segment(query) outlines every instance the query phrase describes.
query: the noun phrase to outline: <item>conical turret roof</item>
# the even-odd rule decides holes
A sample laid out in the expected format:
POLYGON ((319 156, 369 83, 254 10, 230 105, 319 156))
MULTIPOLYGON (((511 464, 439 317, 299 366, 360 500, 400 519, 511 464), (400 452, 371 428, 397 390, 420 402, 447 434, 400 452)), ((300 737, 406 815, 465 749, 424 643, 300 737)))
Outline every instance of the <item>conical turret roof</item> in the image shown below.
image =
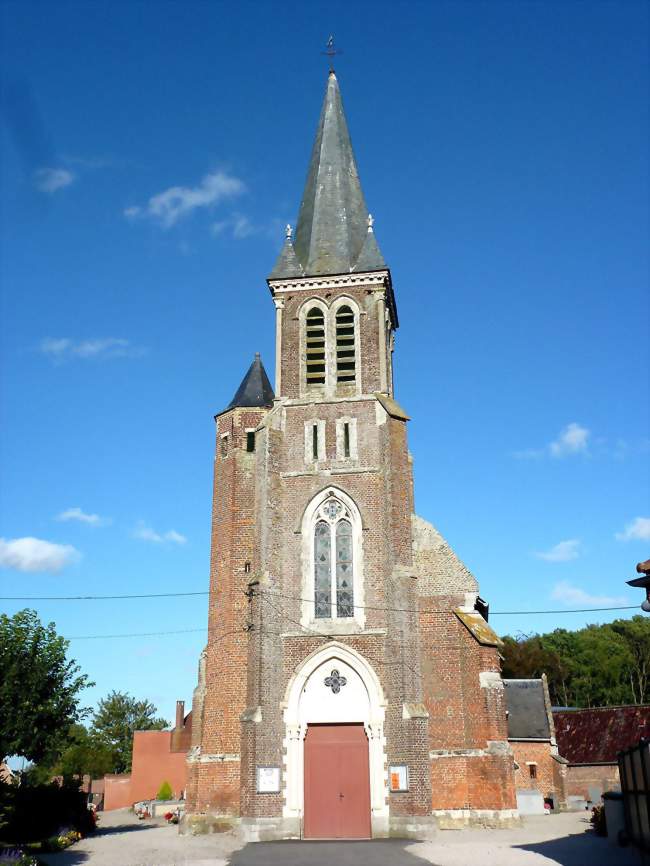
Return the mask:
POLYGON ((256 353, 253 361, 232 400, 224 411, 240 407, 264 407, 271 406, 274 400, 274 392, 262 363, 260 355, 256 353))
MULTIPOLYGON (((367 241, 368 213, 359 178, 336 75, 331 70, 328 82, 310 162, 296 229, 293 250, 305 276, 348 273, 354 269, 367 241)), ((373 261, 383 261, 380 252, 378 258, 373 250, 373 261)), ((276 264, 277 277, 281 275, 276 264)))

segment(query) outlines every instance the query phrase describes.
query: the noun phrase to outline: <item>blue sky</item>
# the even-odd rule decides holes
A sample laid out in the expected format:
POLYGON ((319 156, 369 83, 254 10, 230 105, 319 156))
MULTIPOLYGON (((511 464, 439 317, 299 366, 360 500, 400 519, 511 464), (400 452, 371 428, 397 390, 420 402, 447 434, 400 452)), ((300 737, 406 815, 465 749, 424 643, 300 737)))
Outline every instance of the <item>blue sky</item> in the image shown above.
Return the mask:
MULTIPOLYGON (((644 2, 264 3, 23 2, 2 3, 4 121, 2 131, 2 486, 0 594, 29 596, 197 591, 207 589, 213 448, 213 415, 228 403, 257 350, 273 373, 274 312, 265 282, 282 242, 282 225, 295 221, 327 73, 322 46, 332 31, 344 52, 336 64, 364 189, 383 252, 392 270, 401 324, 396 343, 396 396, 409 413, 418 512, 436 525, 476 575, 494 611, 638 604, 641 595, 624 584, 649 551, 648 300, 648 8, 644 2)), ((90 705, 113 688, 150 698, 170 720, 177 697, 190 701, 203 634, 82 640, 82 636, 204 628, 207 602, 199 596, 172 600, 33 603, 42 618, 73 639, 70 651, 97 685, 86 697, 90 705)), ((529 632, 606 621, 615 613, 494 617, 501 632, 529 632)), ((1 602, 10 614, 25 604, 1 602)))

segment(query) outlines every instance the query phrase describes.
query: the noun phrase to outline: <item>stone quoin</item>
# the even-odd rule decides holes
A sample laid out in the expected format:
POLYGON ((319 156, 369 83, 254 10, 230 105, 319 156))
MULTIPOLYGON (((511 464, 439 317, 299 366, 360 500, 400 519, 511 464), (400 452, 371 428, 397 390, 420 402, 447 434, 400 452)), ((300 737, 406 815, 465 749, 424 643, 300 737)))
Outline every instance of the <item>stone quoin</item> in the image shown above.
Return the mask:
POLYGON ((257 355, 230 405, 216 416, 216 432, 208 642, 201 657, 193 704, 192 746, 188 755, 186 832, 238 827, 246 838, 360 838, 396 835, 426 838, 437 826, 502 825, 517 820, 513 755, 509 747, 504 689, 500 673, 499 640, 479 611, 477 581, 431 524, 414 514, 412 459, 407 446, 407 416, 393 394, 393 350, 398 318, 390 271, 382 256, 362 191, 335 72, 330 72, 295 233, 288 227, 283 248, 267 282, 275 308, 275 392, 257 355))

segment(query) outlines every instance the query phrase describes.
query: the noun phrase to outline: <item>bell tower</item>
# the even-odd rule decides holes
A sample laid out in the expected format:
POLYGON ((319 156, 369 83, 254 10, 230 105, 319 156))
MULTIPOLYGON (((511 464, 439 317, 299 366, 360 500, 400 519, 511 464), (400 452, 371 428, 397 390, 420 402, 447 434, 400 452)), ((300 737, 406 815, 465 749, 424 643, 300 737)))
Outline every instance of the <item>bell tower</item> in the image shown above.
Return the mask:
POLYGON ((188 826, 238 826, 247 838, 364 838, 394 834, 428 838, 438 820, 503 822, 515 818, 513 758, 507 742, 505 705, 498 656, 499 639, 475 608, 479 585, 432 525, 414 515, 412 461, 407 442, 407 414, 394 397, 392 358, 398 319, 391 274, 380 250, 361 186, 336 75, 330 70, 295 231, 288 227, 280 255, 267 281, 275 308, 276 363, 274 393, 257 357, 231 404, 217 418, 210 598, 210 631, 193 704, 193 746, 188 759, 188 826))

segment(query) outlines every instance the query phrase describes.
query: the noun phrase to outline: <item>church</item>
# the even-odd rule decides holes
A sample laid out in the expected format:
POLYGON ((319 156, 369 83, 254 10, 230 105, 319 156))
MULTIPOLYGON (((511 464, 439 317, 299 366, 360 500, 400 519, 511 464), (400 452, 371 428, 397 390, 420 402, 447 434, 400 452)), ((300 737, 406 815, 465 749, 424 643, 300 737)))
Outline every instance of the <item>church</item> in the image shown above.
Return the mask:
POLYGON ((517 820, 513 754, 509 744, 504 687, 500 674, 499 639, 487 622, 487 607, 478 596, 478 582, 432 525, 414 513, 412 461, 407 442, 407 415, 393 389, 394 338, 399 322, 391 272, 381 253, 362 189, 335 72, 330 71, 295 231, 287 227, 285 243, 267 281, 275 311, 274 389, 257 354, 230 404, 217 414, 208 633, 193 700, 192 746, 188 754, 186 833, 237 827, 246 839, 358 839, 394 836, 428 838, 437 827, 504 826, 517 820))

